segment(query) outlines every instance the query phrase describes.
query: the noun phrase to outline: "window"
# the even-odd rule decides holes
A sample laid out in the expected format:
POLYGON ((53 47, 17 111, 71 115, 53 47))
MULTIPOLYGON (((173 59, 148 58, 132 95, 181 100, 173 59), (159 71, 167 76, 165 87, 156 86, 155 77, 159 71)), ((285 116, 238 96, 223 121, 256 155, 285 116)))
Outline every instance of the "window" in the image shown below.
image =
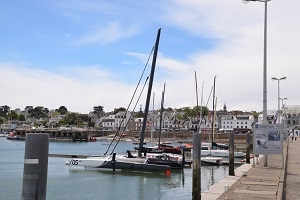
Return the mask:
POLYGON ((239 124, 239 122, 236 123, 239 124))

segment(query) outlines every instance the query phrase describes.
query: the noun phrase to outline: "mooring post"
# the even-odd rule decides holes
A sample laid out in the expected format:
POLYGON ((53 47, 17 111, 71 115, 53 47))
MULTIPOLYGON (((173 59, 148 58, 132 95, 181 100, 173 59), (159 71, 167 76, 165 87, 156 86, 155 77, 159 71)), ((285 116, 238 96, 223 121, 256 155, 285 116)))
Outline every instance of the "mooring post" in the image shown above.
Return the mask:
POLYGON ((248 131, 246 134, 246 163, 249 164, 250 164, 250 134, 248 131))
POLYGON ((234 135, 232 134, 234 134, 232 131, 229 135, 229 175, 231 176, 235 176, 234 167, 234 135))
POLYGON ((49 135, 46 133, 27 133, 26 136, 25 148, 24 163, 23 181, 22 192, 22 200, 45 200, 46 198, 47 181, 48 163, 49 141, 49 135))
POLYGON ((116 153, 113 153, 111 165, 112 165, 113 171, 115 171, 115 167, 116 157, 116 153))
POLYGON ((182 159, 182 164, 181 169, 183 170, 184 169, 185 161, 185 153, 183 149, 181 149, 182 159))
POLYGON ((193 159, 192 164, 193 172, 192 191, 192 199, 195 200, 200 200, 201 198, 201 133, 195 132, 197 133, 193 133, 193 159))

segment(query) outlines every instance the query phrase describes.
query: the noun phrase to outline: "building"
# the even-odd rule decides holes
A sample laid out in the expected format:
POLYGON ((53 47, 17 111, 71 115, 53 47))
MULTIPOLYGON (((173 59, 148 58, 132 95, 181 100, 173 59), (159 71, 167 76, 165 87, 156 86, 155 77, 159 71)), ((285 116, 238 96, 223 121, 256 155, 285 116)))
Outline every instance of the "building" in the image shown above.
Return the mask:
POLYGON ((221 132, 228 132, 244 133, 252 130, 253 125, 254 123, 254 119, 253 115, 225 115, 220 117, 220 124, 221 126, 219 130, 221 132))

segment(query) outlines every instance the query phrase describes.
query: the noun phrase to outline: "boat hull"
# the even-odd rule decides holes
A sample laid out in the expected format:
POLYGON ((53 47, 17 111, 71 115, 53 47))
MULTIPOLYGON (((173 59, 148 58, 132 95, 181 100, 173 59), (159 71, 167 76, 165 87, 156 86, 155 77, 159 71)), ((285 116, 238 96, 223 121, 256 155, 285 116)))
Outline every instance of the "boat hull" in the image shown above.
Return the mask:
POLYGON ((155 171, 159 170, 162 171, 169 170, 170 166, 166 165, 162 165, 147 163, 145 162, 146 160, 142 158, 130 158, 122 157, 116 158, 114 161, 112 156, 107 156, 109 157, 95 157, 91 158, 73 159, 69 161, 69 165, 72 166, 79 166, 87 168, 99 168, 118 169, 139 170, 151 170, 155 171))

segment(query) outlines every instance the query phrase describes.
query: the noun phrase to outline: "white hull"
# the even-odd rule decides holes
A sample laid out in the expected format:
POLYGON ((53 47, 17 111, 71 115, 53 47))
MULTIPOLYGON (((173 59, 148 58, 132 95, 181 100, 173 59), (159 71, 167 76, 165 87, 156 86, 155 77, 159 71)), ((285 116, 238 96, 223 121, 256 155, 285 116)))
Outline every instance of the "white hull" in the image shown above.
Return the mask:
POLYGON ((201 163, 206 164, 218 165, 222 164, 222 159, 221 157, 203 156, 205 157, 201 157, 201 163))
POLYGON ((105 157, 95 157, 79 158, 73 159, 67 162, 66 164, 73 166, 78 166, 85 167, 96 168, 100 167, 106 162, 111 160, 112 159, 111 156, 107 156, 105 157))
MULTIPOLYGON (((205 156, 220 157, 229 157, 229 150, 213 149, 215 150, 201 150, 201 156, 205 156)), ((244 157, 245 154, 242 152, 234 152, 234 156, 235 158, 239 158, 244 157)))

